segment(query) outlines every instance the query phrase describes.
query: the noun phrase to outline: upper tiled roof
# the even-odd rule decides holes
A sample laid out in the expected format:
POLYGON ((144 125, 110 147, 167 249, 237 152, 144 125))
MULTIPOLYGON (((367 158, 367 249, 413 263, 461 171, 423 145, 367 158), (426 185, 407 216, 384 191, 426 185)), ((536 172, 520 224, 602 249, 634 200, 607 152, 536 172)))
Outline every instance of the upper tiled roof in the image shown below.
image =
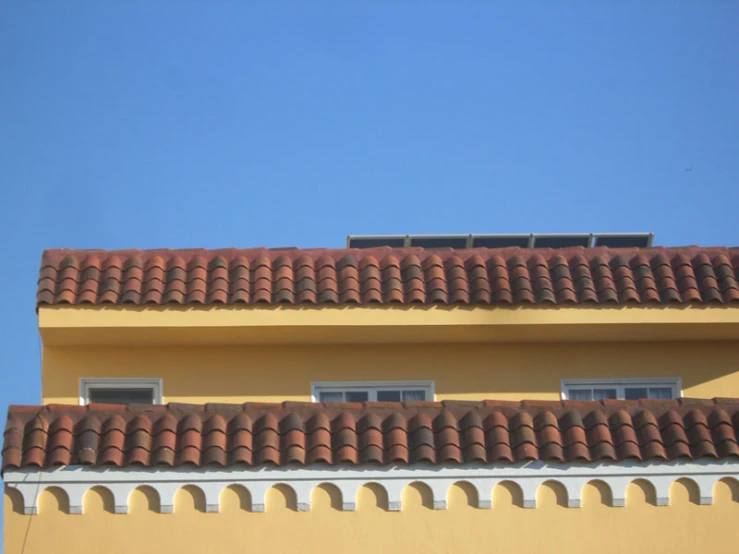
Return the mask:
POLYGON ((372 249, 263 249, 111 251, 93 250, 47 250, 43 256, 36 304, 142 304, 369 303, 513 304, 532 303, 574 304, 583 303, 722 303, 739 302, 739 248, 709 248, 693 247, 638 249, 574 248, 557 250, 508 248, 459 250, 385 247, 372 249))
POLYGON ((288 403, 279 404, 130 406, 82 406, 10 407, 4 438, 2 469, 36 466, 77 465, 209 466, 248 465, 368 464, 461 463, 503 464, 531 460, 558 462, 582 461, 659 460, 738 457, 739 399, 692 400, 682 399, 673 401, 532 402, 446 402, 338 404, 288 403))

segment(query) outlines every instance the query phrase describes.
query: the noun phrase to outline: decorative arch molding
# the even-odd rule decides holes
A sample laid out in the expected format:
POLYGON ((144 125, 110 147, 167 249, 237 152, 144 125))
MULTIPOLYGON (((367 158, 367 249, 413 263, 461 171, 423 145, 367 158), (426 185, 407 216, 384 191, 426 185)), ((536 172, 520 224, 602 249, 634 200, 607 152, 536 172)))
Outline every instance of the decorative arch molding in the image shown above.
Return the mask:
POLYGON ((195 486, 204 493, 207 512, 219 512, 221 492, 229 486, 240 485, 247 490, 252 500, 251 512, 264 512, 266 492, 278 485, 287 486, 295 492, 298 511, 309 511, 312 490, 326 482, 336 486, 341 494, 343 511, 355 511, 358 490, 365 485, 372 483, 382 486, 388 494, 388 509, 395 512, 401 510, 403 489, 415 482, 421 482, 432 491, 434 509, 443 510, 447 508, 447 491, 460 480, 469 483, 477 492, 477 508, 492 509, 492 491, 500 482, 509 481, 518 485, 523 493, 523 508, 535 508, 537 489, 547 481, 556 481, 566 489, 568 508, 580 508, 582 488, 591 481, 603 481, 612 491, 612 507, 625 506, 626 488, 637 479, 648 481, 655 489, 657 506, 667 506, 671 484, 680 479, 690 479, 698 486, 700 504, 712 504, 714 484, 725 479, 739 480, 739 460, 720 460, 674 461, 654 463, 628 462, 592 464, 553 464, 538 462, 496 466, 470 465, 356 466, 315 466, 201 468, 189 467, 167 468, 93 468, 86 466, 67 466, 50 469, 27 468, 7 471, 3 475, 6 485, 22 495, 24 514, 36 514, 39 493, 50 487, 61 488, 68 496, 70 513, 82 514, 83 497, 89 489, 101 485, 113 494, 115 514, 128 513, 128 497, 137 488, 148 485, 159 494, 161 513, 172 513, 175 494, 182 487, 195 486))

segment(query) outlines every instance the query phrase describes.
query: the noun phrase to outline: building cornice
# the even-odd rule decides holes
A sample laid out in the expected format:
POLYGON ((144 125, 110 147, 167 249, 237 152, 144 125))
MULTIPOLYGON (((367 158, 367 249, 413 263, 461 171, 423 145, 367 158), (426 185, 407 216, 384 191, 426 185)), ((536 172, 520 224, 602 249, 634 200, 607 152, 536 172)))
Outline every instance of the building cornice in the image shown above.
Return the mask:
POLYGON ((128 344, 133 340, 138 344, 232 344, 413 343, 525 342, 576 341, 732 340, 739 338, 739 304, 713 304, 707 305, 681 304, 540 306, 462 306, 393 304, 389 305, 287 306, 280 305, 230 306, 154 306, 118 305, 40 306, 39 311, 39 329, 45 345, 128 344))

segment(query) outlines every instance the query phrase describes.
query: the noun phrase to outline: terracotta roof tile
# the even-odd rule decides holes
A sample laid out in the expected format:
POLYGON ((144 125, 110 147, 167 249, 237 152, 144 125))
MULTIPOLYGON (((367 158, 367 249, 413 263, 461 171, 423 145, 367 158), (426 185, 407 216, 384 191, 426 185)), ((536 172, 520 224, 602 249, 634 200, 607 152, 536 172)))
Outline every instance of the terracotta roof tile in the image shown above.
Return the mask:
POLYGON ((92 405, 87 407, 58 405, 34 407, 11 406, 4 434, 2 469, 76 464, 96 466, 208 466, 286 464, 511 463, 527 460, 543 460, 553 462, 619 460, 658 460, 738 457, 739 399, 694 400, 682 399, 674 401, 520 402, 487 401, 342 404, 338 403, 228 404, 145 406, 92 405))
POLYGON ((409 248, 339 249, 262 249, 112 251, 96 250, 47 250, 43 255, 38 284, 37 305, 72 304, 130 304, 343 303, 544 304, 613 303, 739 303, 739 249, 692 247, 628 249, 588 248, 548 249, 472 249, 466 250, 409 248))

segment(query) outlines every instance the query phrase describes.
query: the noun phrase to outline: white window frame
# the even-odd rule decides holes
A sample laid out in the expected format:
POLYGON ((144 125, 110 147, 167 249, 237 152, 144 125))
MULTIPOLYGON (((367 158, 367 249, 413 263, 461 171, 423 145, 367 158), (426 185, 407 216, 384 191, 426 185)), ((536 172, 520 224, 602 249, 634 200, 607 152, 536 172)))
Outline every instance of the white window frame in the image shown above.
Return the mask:
POLYGON ((163 380, 159 378, 80 378, 79 405, 85 405, 89 403, 90 389, 98 387, 110 389, 153 389, 153 404, 164 404, 163 389, 163 380))
POLYGON ((615 388, 617 392, 617 399, 621 399, 625 398, 625 387, 668 387, 672 388, 674 399, 681 398, 683 393, 682 388, 682 381, 680 377, 676 377, 662 378, 625 378, 603 379, 561 379, 561 400, 568 400, 568 393, 569 389, 615 388))
POLYGON ((427 401, 435 401, 435 382, 431 380, 421 380, 419 381, 320 381, 311 383, 311 402, 319 402, 319 396, 321 392, 368 392, 368 397, 369 401, 377 401, 377 391, 382 390, 423 390, 426 394, 427 401))

